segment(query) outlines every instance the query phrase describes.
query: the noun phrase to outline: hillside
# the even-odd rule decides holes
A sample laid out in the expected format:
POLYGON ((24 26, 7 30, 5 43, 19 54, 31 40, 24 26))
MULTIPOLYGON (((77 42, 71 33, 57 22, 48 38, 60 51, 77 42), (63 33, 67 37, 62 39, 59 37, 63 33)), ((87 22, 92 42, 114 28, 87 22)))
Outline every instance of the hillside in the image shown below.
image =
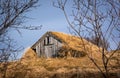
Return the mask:
POLYGON ((64 49, 68 51, 72 51, 71 50, 80 52, 85 53, 88 55, 92 56, 93 58, 95 55, 95 58, 100 58, 101 57, 101 53, 99 52, 101 52, 101 48, 99 48, 99 47, 95 45, 90 42, 89 42, 83 38, 77 37, 79 36, 75 36, 68 34, 67 34, 60 32, 48 32, 53 35, 64 43, 63 48, 64 49))
MULTIPOLYGON (((78 58, 74 58, 70 57, 66 58, 51 58, 47 59, 43 58, 38 58, 35 53, 31 48, 28 48, 25 53, 21 59, 21 60, 14 62, 9 62, 7 65, 6 78, 102 78, 102 76, 101 74, 95 66, 90 60, 87 56, 78 58)), ((119 73, 120 75, 120 68, 118 64, 119 63, 113 62, 111 63, 115 66, 109 66, 109 69, 113 71, 110 71, 110 78, 118 78, 120 77, 119 73)), ((0 68, 1 70, 0 74, 0 78, 2 78, 2 76, 4 73, 2 69, 4 69, 3 64, 0 64, 0 68)), ((102 67, 102 62, 100 62, 100 59, 96 59, 96 61, 102 69, 103 65, 102 67)), ((115 55, 114 57, 118 58, 119 57, 115 55)), ((115 62, 115 59, 114 60, 115 62)))
MULTIPOLYGON (((88 57, 88 56, 92 58, 101 69, 102 70, 104 71, 102 57, 101 51, 102 49, 82 38, 63 33, 57 32, 47 32, 51 35, 58 40, 60 40, 63 44, 62 49, 60 50, 63 54, 66 51, 72 53, 70 55, 75 52, 81 53, 85 53, 85 55, 80 57, 74 57, 69 56, 69 53, 68 53, 67 57, 63 57, 47 58, 41 57, 43 58, 39 58, 36 53, 33 49, 33 47, 27 48, 24 53, 21 59, 16 61, 3 63, 0 63, 0 78, 103 78, 102 74, 100 72, 93 62, 88 57)), ((110 78, 120 78, 120 51, 116 51, 116 53, 111 57, 109 62, 108 67, 110 78)), ((106 51, 104 52, 108 55, 106 56, 110 56, 114 51, 110 52, 110 53, 106 51)))

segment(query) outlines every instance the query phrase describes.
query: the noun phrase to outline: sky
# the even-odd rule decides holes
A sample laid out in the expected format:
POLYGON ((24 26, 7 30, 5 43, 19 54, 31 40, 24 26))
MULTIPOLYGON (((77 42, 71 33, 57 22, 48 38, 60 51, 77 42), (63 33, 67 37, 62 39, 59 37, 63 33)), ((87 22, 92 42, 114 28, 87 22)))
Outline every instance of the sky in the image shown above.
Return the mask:
MULTIPOLYGON (((26 19, 24 23, 23 24, 23 25, 28 26, 38 26, 42 25, 42 26, 41 30, 19 30, 21 31, 21 35, 16 31, 11 31, 10 35, 11 35, 12 38, 16 40, 16 42, 19 46, 23 46, 24 48, 25 49, 21 51, 21 55, 25 52, 24 50, 29 47, 30 47, 44 34, 48 31, 55 31, 60 32, 69 33, 68 26, 69 26, 62 11, 59 9, 55 7, 53 7, 52 2, 52 0, 39 0, 38 5, 40 5, 39 7, 35 8, 33 8, 30 12, 26 13, 26 16, 30 18, 28 19, 26 19)), ((69 15, 71 10, 70 8, 66 8, 68 14, 69 12, 69 15)), ((72 0, 68 1, 68 5, 67 6, 71 7, 71 3, 70 1, 72 0)), ((113 42, 112 45, 113 46, 114 46, 113 42)))
MULTIPOLYGON (((26 13, 26 16, 30 18, 28 19, 26 19, 24 23, 23 24, 23 25, 28 26, 38 26, 42 25, 42 26, 41 30, 23 30, 25 29, 20 30, 21 34, 21 35, 16 31, 11 31, 10 35, 11 35, 14 40, 15 38, 15 40, 19 46, 23 46, 26 50, 27 47, 31 47, 42 35, 48 31, 56 31, 60 32, 69 33, 69 31, 67 27, 68 27, 68 25, 66 21, 63 13, 60 9, 53 7, 52 2, 51 0, 39 0, 38 6, 39 5, 41 6, 34 8, 28 13, 26 13)), ((22 50, 21 53, 22 55, 24 52, 24 50, 22 50)))

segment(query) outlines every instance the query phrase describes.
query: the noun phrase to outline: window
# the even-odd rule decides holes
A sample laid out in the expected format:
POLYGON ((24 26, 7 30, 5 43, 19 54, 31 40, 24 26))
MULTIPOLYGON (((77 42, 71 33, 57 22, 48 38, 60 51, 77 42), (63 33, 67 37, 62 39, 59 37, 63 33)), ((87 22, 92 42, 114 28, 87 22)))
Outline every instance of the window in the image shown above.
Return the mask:
POLYGON ((46 40, 44 38, 44 45, 46 45, 46 40))
POLYGON ((48 36, 47 39, 47 44, 50 44, 50 40, 48 36))
POLYGON ((50 43, 50 37, 47 36, 44 40, 44 45, 49 45, 50 43))

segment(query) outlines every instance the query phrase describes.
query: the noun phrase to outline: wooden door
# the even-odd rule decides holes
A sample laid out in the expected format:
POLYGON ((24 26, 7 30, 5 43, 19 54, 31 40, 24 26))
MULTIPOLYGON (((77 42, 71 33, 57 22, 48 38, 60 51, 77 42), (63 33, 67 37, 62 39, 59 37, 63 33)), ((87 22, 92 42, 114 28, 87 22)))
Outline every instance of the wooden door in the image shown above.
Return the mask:
POLYGON ((48 58, 52 57, 53 53, 52 55, 52 49, 53 49, 52 45, 49 45, 45 46, 45 56, 48 58))

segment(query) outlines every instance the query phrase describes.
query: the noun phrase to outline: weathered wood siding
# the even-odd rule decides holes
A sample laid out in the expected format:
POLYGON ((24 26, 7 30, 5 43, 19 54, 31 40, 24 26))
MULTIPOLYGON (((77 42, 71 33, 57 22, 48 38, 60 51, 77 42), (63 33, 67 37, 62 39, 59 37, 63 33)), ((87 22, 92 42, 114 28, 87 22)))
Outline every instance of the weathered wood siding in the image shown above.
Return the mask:
POLYGON ((47 35, 40 40, 42 41, 39 41, 35 46, 37 47, 35 47, 37 55, 40 57, 45 57, 50 58, 48 57, 53 57, 57 56, 57 54, 58 50, 62 47, 62 43, 57 40, 53 37, 49 35, 47 35))

